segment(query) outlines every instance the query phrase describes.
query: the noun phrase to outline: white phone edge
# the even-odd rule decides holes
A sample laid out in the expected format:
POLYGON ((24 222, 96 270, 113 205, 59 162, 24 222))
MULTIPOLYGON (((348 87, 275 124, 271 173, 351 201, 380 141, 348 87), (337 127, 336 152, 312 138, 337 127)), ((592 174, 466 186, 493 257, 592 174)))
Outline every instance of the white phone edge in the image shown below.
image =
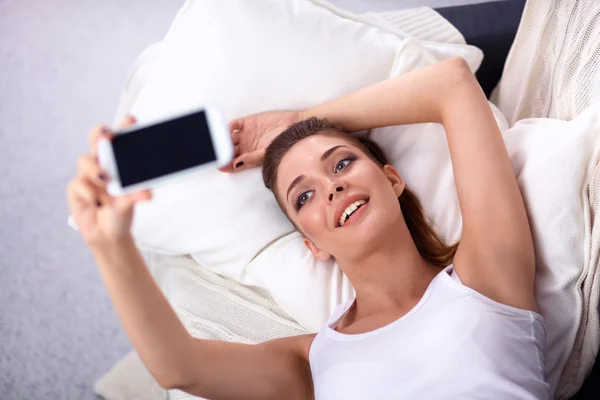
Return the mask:
POLYGON ((123 188, 121 184, 113 150, 109 140, 101 138, 97 144, 98 160, 100 166, 110 177, 107 187, 108 194, 115 196, 120 196, 159 186, 165 183, 170 183, 198 172, 210 168, 217 168, 225 166, 230 163, 234 155, 234 148, 229 134, 224 116, 216 106, 208 105, 193 110, 139 124, 116 131, 115 135, 125 134, 142 128, 188 115, 204 110, 216 157, 216 161, 210 162, 167 175, 145 181, 123 188))

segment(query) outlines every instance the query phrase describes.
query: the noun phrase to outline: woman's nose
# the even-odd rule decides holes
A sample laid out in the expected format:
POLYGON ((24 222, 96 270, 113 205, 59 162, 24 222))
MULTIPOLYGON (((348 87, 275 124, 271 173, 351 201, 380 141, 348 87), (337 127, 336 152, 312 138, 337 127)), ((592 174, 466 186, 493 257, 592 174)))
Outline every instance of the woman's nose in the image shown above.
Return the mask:
POLYGON ((338 183, 333 185, 332 185, 330 189, 329 201, 332 201, 334 197, 334 194, 338 192, 342 192, 344 189, 344 185, 338 183))

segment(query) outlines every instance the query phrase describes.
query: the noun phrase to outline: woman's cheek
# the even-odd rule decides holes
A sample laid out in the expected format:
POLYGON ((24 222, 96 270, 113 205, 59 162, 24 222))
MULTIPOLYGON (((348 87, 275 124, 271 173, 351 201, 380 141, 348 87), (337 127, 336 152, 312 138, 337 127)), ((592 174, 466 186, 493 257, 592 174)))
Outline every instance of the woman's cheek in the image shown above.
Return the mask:
POLYGON ((311 204, 305 211, 303 218, 302 224, 307 235, 308 235, 314 238, 319 236, 318 233, 327 227, 325 219, 323 215, 324 210, 318 210, 315 204, 311 204))

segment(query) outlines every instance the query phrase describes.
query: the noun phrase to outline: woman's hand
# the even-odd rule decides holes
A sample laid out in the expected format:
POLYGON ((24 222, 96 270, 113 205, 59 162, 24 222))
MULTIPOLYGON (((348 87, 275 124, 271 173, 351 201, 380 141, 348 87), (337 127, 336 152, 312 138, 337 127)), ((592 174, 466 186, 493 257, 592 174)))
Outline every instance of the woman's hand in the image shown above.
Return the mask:
POLYGON ((233 143, 236 147, 234 158, 231 164, 225 167, 218 169, 223 172, 237 172, 262 165, 266 149, 273 140, 276 137, 291 125, 301 120, 302 116, 302 112, 298 111, 269 111, 248 116, 235 120, 229 123, 229 129, 233 143))
MULTIPOLYGON (((112 197, 106 191, 107 182, 111 178, 99 166, 97 156, 97 141, 102 137, 112 141, 113 135, 107 127, 101 125, 93 129, 90 135, 90 153, 81 155, 78 160, 78 169, 77 176, 68 183, 67 194, 69 207, 79 231, 88 245, 92 248, 113 244, 129 236, 133 215, 133 207, 136 202, 151 199, 151 190, 146 190, 118 197, 112 197)), ((121 126, 129 126, 135 122, 134 118, 130 116, 125 119, 121 126)))

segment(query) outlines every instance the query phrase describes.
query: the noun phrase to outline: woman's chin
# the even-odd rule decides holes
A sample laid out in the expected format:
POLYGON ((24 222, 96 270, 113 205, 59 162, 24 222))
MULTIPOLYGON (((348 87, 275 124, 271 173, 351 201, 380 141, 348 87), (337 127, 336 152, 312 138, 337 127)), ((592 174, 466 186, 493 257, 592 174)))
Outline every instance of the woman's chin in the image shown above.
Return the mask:
POLYGON ((391 220, 388 215, 378 212, 374 209, 370 210, 366 209, 364 214, 359 217, 354 223, 347 226, 348 232, 352 232, 352 236, 359 238, 361 242, 368 242, 373 241, 378 242, 388 236, 390 231, 393 228, 389 225, 397 223, 397 222, 391 220))
POLYGON ((340 229, 363 241, 376 237, 382 233, 380 232, 382 225, 381 221, 377 221, 375 213, 371 213, 367 208, 362 215, 359 215, 357 219, 348 221, 340 229))

